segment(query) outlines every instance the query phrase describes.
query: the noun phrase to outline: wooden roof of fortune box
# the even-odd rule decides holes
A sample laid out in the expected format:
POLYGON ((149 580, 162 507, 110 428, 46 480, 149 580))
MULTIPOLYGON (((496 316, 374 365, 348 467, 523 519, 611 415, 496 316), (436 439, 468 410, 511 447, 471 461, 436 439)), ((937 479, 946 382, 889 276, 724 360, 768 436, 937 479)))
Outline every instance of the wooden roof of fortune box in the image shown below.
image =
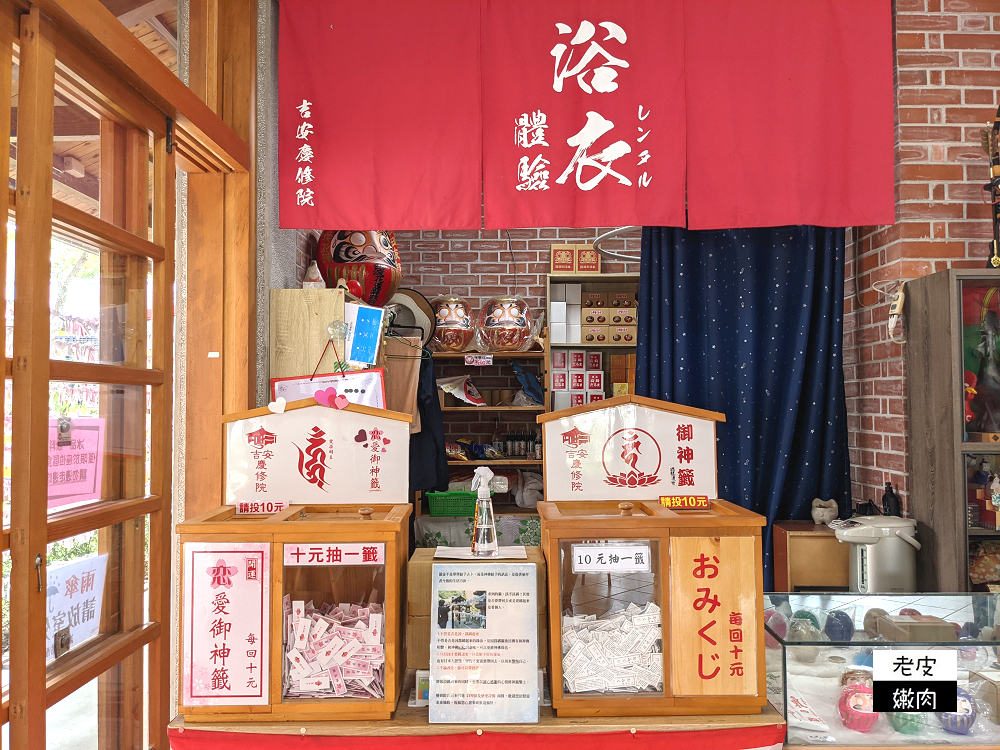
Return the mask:
POLYGON ((282 503, 293 505, 408 503, 409 453, 409 426, 412 415, 350 403, 342 408, 328 407, 309 398, 287 403, 273 402, 268 406, 222 417, 226 458, 225 503, 231 505, 282 503))
POLYGON ((634 395, 626 395, 537 416, 543 428, 545 499, 551 501, 635 501, 658 500, 662 497, 696 497, 718 500, 716 441, 716 423, 725 421, 725 414, 634 395))

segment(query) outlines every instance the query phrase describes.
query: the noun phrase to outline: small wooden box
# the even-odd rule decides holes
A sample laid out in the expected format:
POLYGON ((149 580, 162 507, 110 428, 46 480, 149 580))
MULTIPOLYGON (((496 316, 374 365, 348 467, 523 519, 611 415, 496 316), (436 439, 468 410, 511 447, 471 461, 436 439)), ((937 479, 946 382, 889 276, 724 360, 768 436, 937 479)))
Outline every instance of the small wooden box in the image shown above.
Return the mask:
MULTIPOLYGON (((181 547, 181 649, 179 711, 187 721, 281 721, 390 719, 397 703, 405 669, 403 657, 404 603, 402 599, 406 575, 410 505, 346 505, 294 506, 271 516, 236 515, 233 506, 219 508, 177 526, 181 547), (376 602, 383 609, 384 698, 335 697, 310 699, 285 697, 283 678, 286 660, 285 595, 292 601, 349 605, 366 607, 376 602), (259 653, 255 669, 268 674, 257 697, 246 701, 221 694, 195 676, 221 668, 217 652, 220 644, 230 649, 228 667, 243 667, 239 651, 259 653), (235 601, 241 586, 249 585, 251 571, 262 598, 249 603, 235 601), (229 630, 217 625, 220 593, 228 599, 229 630), (204 561, 217 575, 207 587, 204 561), (210 626, 218 636, 206 641, 205 629, 210 626), (250 644, 244 632, 252 622, 250 644), (257 555, 251 570, 250 555, 257 555)), ((231 693, 240 693, 249 681, 245 673, 229 675, 231 693)))
POLYGON ((950 642, 959 640, 953 625, 939 617, 927 615, 888 615, 877 617, 877 634, 892 642, 950 642))
POLYGON ((761 558, 761 530, 767 519, 730 503, 713 499, 710 511, 673 511, 649 501, 632 502, 594 501, 539 502, 538 511, 542 521, 542 543, 549 568, 549 622, 553 707, 559 716, 743 714, 760 713, 766 702, 763 629, 763 588, 761 558), (605 692, 589 688, 599 681, 626 680, 631 670, 640 692, 605 692), (596 676, 579 678, 571 675, 581 660, 588 658, 599 664, 596 676), (628 566, 598 565, 598 555, 621 560, 632 557, 628 566), (630 631, 654 628, 638 637, 639 649, 627 649, 630 631), (607 633, 601 649, 610 666, 604 667, 592 648, 607 633), (589 630, 589 641, 573 640, 584 628, 589 630), (635 563, 636 554, 649 555, 642 565, 635 563), (573 656, 583 642, 586 656, 573 656), (662 683, 654 682, 661 663, 662 683), (614 623, 622 616, 631 626, 614 623))

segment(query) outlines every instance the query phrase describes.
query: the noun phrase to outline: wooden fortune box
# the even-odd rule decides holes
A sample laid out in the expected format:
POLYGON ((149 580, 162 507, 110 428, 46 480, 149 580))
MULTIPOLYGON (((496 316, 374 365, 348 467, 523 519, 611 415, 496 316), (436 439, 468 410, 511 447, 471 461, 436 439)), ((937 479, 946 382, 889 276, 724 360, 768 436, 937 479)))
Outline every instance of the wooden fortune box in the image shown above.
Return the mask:
POLYGON ((537 417, 543 428, 546 502, 537 504, 542 524, 542 547, 548 563, 552 704, 560 716, 740 714, 759 713, 766 702, 763 629, 763 596, 761 530, 766 518, 717 497, 715 426, 725 415, 637 396, 622 396, 537 417))
POLYGON ((181 615, 180 712, 187 721, 271 721, 391 719, 403 679, 403 591, 408 553, 408 415, 353 405, 340 409, 318 406, 312 399, 289 404, 283 414, 258 409, 226 420, 227 454, 226 497, 228 504, 176 526, 181 542, 181 615))

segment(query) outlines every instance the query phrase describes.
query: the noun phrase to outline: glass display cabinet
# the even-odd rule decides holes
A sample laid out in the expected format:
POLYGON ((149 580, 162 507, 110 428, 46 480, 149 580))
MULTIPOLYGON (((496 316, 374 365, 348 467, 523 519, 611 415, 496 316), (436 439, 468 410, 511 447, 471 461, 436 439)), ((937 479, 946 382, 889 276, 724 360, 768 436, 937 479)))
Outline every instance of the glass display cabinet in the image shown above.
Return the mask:
POLYGON ((998 701, 1000 674, 995 636, 1000 614, 1000 594, 964 594, 860 595, 854 594, 769 594, 764 614, 766 675, 768 700, 784 717, 788 726, 786 746, 819 745, 864 746, 999 746, 998 701), (943 683, 931 670, 926 681, 917 668, 954 664, 957 685, 945 670, 943 683), (955 706, 944 705, 952 698, 955 706))

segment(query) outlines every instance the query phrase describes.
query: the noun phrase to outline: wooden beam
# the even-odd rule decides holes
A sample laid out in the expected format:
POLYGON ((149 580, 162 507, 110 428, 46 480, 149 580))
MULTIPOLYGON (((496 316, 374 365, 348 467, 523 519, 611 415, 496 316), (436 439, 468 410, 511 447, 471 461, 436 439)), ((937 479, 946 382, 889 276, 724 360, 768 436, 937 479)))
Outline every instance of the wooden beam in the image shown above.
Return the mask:
POLYGON ((227 125, 190 89, 165 67, 149 49, 138 43, 133 35, 97 0, 37 0, 36 5, 58 22, 63 29, 75 31, 81 43, 110 69, 164 113, 174 119, 177 130, 185 131, 209 148, 220 171, 249 171, 251 167, 250 146, 227 125))
POLYGON ((60 234, 64 234, 105 251, 147 258, 155 261, 164 259, 166 250, 153 242, 115 226, 99 218, 61 202, 56 202, 53 207, 54 223, 60 234))
POLYGON ((34 5, 20 20, 19 133, 26 157, 17 164, 18 233, 16 238, 15 281, 15 310, 12 430, 19 436, 12 451, 10 639, 17 647, 10 652, 10 747, 15 750, 45 747, 46 704, 45 656, 46 646, 44 629, 37 626, 46 619, 45 565, 47 538, 47 496, 49 369, 49 292, 52 225, 52 151, 55 72, 55 52, 51 25, 34 5))
MULTIPOLYGON (((150 405, 150 491, 161 497, 160 509, 150 514, 149 581, 149 615, 151 620, 164 623, 171 622, 172 482, 173 415, 173 386, 171 375, 173 367, 174 305, 174 267, 176 168, 174 154, 167 154, 165 138, 156 138, 153 147, 153 240, 165 249, 165 257, 153 265, 152 365, 165 374, 164 382, 152 389, 150 405)), ((168 750, 167 725, 173 714, 170 685, 171 673, 170 638, 164 634, 150 644, 148 654, 149 676, 149 737, 151 745, 162 750, 168 750)))
POLYGON ((177 0, 102 0, 103 4, 121 21, 123 25, 129 28, 170 10, 177 10, 177 0))
MULTIPOLYGON (((54 110, 54 142, 78 142, 100 140, 100 121, 95 117, 74 106, 56 106, 54 110)), ((12 142, 16 142, 17 134, 16 122, 17 118, 17 108, 13 107, 11 111, 11 131, 10 138, 12 142)))
POLYGON ((157 16, 144 20, 150 27, 162 40, 168 44, 176 54, 179 46, 177 37, 157 16))
MULTIPOLYGON (((52 154, 51 165, 53 181, 64 187, 71 193, 79 196, 82 201, 88 204, 92 204, 96 207, 100 192, 99 181, 94 175, 86 174, 84 178, 77 178, 64 172, 63 157, 52 154)), ((12 162, 17 162, 17 146, 12 143, 9 147, 9 157, 12 162)))
MULTIPOLYGON (((95 383, 114 385, 127 385, 138 386, 163 384, 165 378, 164 373, 157 369, 147 369, 116 365, 85 362, 77 362, 58 360, 52 360, 50 366, 50 378, 54 381, 95 383)), ((141 314, 145 319, 145 306, 142 306, 141 314)), ((139 443, 130 443, 131 446, 139 443)))

